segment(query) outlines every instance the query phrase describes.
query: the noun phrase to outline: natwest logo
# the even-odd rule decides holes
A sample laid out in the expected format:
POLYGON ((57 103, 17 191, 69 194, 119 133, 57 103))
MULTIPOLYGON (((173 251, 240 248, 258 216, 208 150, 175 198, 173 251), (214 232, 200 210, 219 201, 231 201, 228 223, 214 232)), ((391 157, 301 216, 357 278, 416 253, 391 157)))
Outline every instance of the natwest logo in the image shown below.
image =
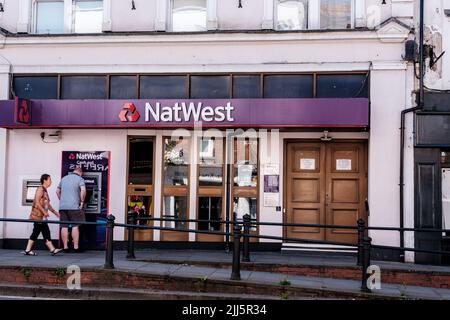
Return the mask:
POLYGON ((159 101, 154 104, 146 103, 145 108, 145 121, 149 121, 152 119, 157 122, 187 122, 191 121, 200 122, 198 121, 207 122, 234 122, 233 112, 234 108, 230 102, 227 102, 226 105, 217 105, 215 106, 205 105, 201 102, 193 102, 185 103, 187 102, 175 103, 170 106, 163 106, 159 101))
POLYGON ((75 160, 73 159, 80 160, 102 160, 103 158, 103 154, 99 153, 101 154, 90 152, 86 152, 88 153, 76 153, 76 157, 73 157, 73 154, 70 154, 69 157, 70 160, 75 160))
POLYGON ((139 120, 140 116, 139 112, 136 109, 135 105, 132 103, 125 103, 122 110, 119 114, 119 118, 121 122, 136 122, 139 120))

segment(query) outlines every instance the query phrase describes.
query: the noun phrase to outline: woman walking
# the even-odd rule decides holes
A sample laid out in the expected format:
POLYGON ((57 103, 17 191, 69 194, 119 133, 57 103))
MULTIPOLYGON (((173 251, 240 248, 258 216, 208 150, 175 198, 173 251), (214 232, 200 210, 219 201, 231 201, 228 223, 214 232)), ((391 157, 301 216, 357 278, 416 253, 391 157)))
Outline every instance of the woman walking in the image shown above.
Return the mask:
POLYGON ((51 239, 50 230, 47 222, 38 222, 40 221, 47 220, 49 215, 47 211, 51 211, 55 216, 59 217, 59 213, 53 209, 53 208, 50 204, 50 200, 48 194, 47 189, 51 186, 52 182, 50 175, 46 174, 43 174, 40 179, 41 186, 39 186, 36 192, 32 207, 32 210, 29 217, 30 220, 35 220, 34 225, 33 231, 28 242, 26 249, 22 253, 26 255, 31 255, 35 256, 36 254, 32 249, 40 233, 42 233, 45 243, 49 250, 52 255, 55 255, 62 251, 62 249, 56 249, 53 245, 51 239))

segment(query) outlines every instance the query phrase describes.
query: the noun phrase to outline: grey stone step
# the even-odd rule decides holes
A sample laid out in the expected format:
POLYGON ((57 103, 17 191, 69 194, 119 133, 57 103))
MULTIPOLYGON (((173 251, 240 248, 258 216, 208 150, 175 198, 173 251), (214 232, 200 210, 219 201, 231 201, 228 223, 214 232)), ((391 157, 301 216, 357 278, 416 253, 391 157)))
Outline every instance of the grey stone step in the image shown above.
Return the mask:
POLYGON ((64 287, 27 285, 0 284, 0 300, 101 300, 195 300, 282 300, 280 299, 310 300, 310 297, 296 297, 264 295, 248 294, 215 293, 176 291, 149 290, 135 289, 111 288, 98 288, 88 287, 77 290, 70 290, 64 287))

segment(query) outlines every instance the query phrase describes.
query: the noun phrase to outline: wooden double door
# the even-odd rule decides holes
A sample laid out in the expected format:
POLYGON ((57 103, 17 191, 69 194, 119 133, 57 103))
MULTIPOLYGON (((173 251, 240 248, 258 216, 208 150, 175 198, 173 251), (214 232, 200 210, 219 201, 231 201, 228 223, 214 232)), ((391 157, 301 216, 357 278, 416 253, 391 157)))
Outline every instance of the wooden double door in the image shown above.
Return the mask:
MULTIPOLYGON (((287 142, 285 156, 286 174, 285 223, 310 224, 346 225, 355 225, 359 218, 366 219, 365 201, 367 197, 367 148, 365 142, 356 142, 348 141, 336 142, 287 142)), ((313 227, 286 227, 284 232, 287 237, 349 243, 357 243, 357 232, 353 230, 336 228, 328 229, 313 227)))

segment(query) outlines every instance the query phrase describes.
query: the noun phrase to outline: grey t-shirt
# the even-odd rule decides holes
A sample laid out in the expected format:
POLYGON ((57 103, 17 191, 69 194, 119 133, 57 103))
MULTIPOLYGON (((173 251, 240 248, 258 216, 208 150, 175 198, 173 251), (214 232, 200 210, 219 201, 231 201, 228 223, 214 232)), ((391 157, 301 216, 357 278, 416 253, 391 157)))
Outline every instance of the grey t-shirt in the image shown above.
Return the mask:
POLYGON ((60 210, 78 210, 80 205, 80 189, 85 186, 85 182, 83 178, 78 175, 74 173, 70 173, 61 179, 58 187, 61 191, 60 206, 59 205, 60 210))

